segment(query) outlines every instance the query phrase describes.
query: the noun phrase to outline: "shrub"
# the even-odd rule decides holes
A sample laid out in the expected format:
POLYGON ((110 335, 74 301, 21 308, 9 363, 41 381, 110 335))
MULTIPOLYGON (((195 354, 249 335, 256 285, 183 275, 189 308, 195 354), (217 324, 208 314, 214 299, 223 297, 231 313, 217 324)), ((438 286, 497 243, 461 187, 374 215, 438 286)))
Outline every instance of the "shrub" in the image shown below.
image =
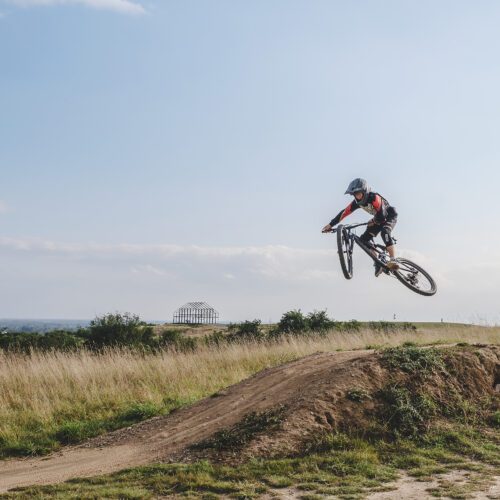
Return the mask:
POLYGON ((160 339, 158 342, 160 348, 161 347, 173 348, 176 350, 185 352, 188 351, 194 351, 197 346, 197 340, 192 337, 187 337, 177 330, 167 329, 162 332, 160 339))
POLYGON ((110 313, 101 317, 97 317, 91 321, 88 331, 87 345, 91 348, 101 348, 107 346, 125 346, 154 345, 153 330, 151 326, 145 326, 138 316, 130 313, 110 313))
POLYGON ((75 349, 83 344, 83 340, 79 334, 62 330, 55 330, 44 334, 19 332, 11 333, 0 333, 0 348, 9 351, 21 352, 27 354, 34 350, 45 350, 58 349, 67 351, 75 349))
POLYGON ((326 310, 316 311, 307 314, 307 321, 309 329, 313 331, 323 331, 331 329, 335 326, 335 321, 331 320, 327 315, 326 310))
POLYGON ((210 346, 220 346, 227 342, 228 340, 228 336, 222 331, 216 331, 204 337, 204 341, 205 345, 210 346))
POLYGON ((361 328, 361 323, 358 321, 354 319, 346 322, 338 322, 334 325, 336 329, 340 331, 355 332, 359 331, 361 328))
POLYGON ((422 394, 412 392, 406 388, 395 385, 388 385, 377 394, 384 403, 381 411, 381 415, 384 426, 394 438, 399 438, 404 437, 412 439, 417 437, 428 429, 432 418, 436 412, 436 407, 434 402, 428 397, 422 394))
POLYGON ((176 344, 181 342, 181 340, 183 337, 182 333, 177 330, 169 329, 162 331, 160 338, 160 344, 164 346, 172 345, 172 346, 176 344))
POLYGON ((37 348, 45 350, 49 349, 72 350, 78 348, 83 344, 83 339, 69 332, 61 330, 54 330, 40 336, 37 348))
POLYGON ((417 329, 415 325, 407 322, 403 323, 397 323, 385 321, 379 321, 377 322, 369 322, 368 326, 371 330, 378 331, 382 331, 386 333, 398 331, 414 331, 417 329))
POLYGON ((256 319, 252 321, 247 320, 242 323, 235 324, 231 324, 228 329, 231 333, 230 332, 229 340, 259 340, 264 338, 264 333, 261 329, 261 320, 256 319))
POLYGON ((307 331, 309 330, 309 324, 307 319, 299 309, 286 312, 282 317, 280 321, 277 326, 277 330, 281 333, 291 334, 295 334, 307 331))

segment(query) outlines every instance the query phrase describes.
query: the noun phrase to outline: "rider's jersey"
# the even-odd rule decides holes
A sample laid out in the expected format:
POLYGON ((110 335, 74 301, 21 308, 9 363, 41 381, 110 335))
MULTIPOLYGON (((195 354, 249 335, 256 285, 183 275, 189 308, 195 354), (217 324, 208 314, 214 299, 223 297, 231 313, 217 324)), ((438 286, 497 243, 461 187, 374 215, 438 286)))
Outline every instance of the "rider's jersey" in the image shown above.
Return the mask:
POLYGON ((377 224, 382 224, 387 220, 394 219, 397 215, 396 209, 392 206, 389 203, 386 199, 379 194, 374 192, 370 192, 367 197, 366 202, 362 204, 355 199, 330 222, 330 226, 334 226, 346 217, 359 208, 361 208, 373 216, 373 222, 377 224))

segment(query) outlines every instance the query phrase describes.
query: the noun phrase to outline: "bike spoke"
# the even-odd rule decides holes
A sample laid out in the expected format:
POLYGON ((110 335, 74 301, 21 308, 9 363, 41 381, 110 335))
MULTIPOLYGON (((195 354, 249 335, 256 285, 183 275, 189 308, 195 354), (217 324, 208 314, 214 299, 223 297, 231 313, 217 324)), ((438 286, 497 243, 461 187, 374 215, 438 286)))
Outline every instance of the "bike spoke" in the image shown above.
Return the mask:
POLYGON ((401 276, 408 282, 417 288, 423 291, 430 291, 432 288, 432 284, 422 273, 408 265, 402 265, 398 271, 401 276))

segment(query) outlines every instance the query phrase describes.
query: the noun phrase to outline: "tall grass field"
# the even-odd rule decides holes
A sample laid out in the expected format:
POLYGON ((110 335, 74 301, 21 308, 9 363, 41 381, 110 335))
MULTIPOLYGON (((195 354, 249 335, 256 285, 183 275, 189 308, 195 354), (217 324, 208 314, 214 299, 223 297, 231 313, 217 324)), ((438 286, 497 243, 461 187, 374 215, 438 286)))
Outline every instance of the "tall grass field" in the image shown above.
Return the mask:
POLYGON ((398 345, 406 341, 422 344, 462 342, 500 344, 500 328, 464 326, 425 326, 411 332, 399 331, 387 333, 365 329, 355 332, 332 331, 322 335, 296 336, 269 343, 256 342, 225 344, 218 347, 201 347, 192 352, 179 352, 168 350, 147 354, 125 349, 110 349, 98 354, 85 350, 70 352, 34 352, 29 355, 10 353, 0 353, 0 457, 21 456, 47 453, 65 444, 75 443, 92 436, 136 422, 155 415, 167 413, 173 409, 193 402, 240 381, 265 368, 279 365, 316 352, 359 349, 398 345))

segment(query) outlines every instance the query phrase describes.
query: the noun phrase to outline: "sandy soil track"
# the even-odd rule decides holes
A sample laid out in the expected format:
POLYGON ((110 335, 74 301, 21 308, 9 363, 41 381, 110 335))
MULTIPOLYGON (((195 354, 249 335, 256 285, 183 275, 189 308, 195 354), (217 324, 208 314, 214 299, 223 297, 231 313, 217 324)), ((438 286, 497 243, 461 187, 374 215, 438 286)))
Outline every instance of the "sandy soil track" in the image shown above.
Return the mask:
POLYGON ((235 424, 251 411, 261 411, 279 404, 308 391, 310 384, 322 379, 326 372, 368 355, 373 351, 351 351, 347 352, 315 354, 285 365, 265 370, 233 386, 213 397, 207 398, 189 407, 174 412, 167 416, 154 418, 131 427, 119 430, 91 440, 81 445, 67 448, 46 457, 4 461, 0 463, 0 493, 15 487, 57 483, 76 477, 87 477, 117 471, 125 468, 174 459, 186 447, 207 437, 222 428, 235 424))

